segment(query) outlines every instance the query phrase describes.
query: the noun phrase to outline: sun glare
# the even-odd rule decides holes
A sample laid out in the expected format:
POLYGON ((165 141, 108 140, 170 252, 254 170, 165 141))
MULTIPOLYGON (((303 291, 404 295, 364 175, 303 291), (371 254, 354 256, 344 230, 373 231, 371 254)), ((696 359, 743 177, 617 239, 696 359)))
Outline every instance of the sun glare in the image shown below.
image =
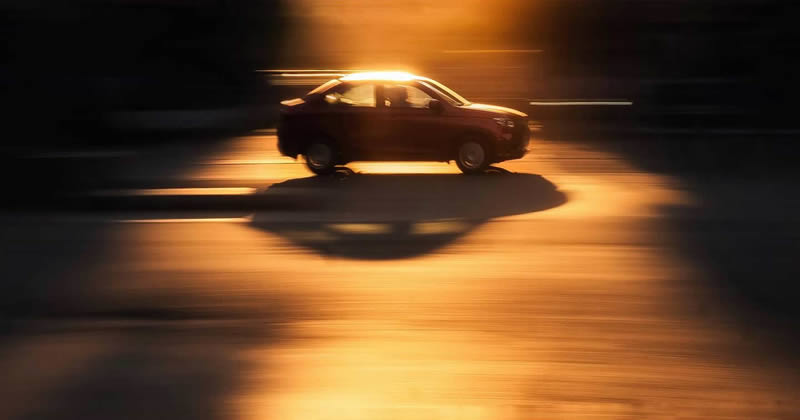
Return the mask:
POLYGON ((408 81, 413 80, 417 77, 412 74, 406 72, 394 71, 376 71, 374 72, 369 72, 355 73, 342 77, 341 80, 347 81, 370 80, 380 80, 403 81, 408 81))

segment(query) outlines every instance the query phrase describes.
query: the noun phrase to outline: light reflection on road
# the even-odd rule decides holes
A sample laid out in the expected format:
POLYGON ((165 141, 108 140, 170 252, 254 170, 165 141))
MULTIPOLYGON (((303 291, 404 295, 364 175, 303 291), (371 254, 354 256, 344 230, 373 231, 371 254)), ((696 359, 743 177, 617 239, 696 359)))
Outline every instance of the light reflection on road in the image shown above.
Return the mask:
POLYGON ((544 142, 540 146, 553 156, 580 156, 594 159, 603 168, 555 159, 530 158, 502 166, 520 172, 535 168, 569 194, 570 201, 553 209, 493 219, 434 252, 395 262, 310 257, 305 251, 284 256, 281 263, 292 268, 293 288, 322 292, 326 297, 314 305, 331 317, 294 323, 293 337, 276 346, 245 352, 243 357, 262 367, 248 375, 242 393, 235 398, 242 418, 322 419, 419 418, 445 419, 600 418, 746 417, 751 414, 771 412, 777 388, 754 366, 742 362, 747 349, 731 331, 701 321, 685 311, 690 292, 680 280, 697 274, 667 251, 658 226, 658 205, 691 203, 670 179, 638 172, 611 157, 544 142))
MULTIPOLYGON (((500 166, 529 177, 499 174, 462 182, 447 164, 416 164, 408 167, 428 174, 381 178, 397 164, 354 164, 354 190, 367 203, 378 196, 383 183, 419 186, 419 196, 455 188, 479 189, 498 181, 547 189, 550 183, 568 198, 541 206, 520 206, 519 191, 500 191, 513 199, 476 203, 478 213, 458 212, 463 195, 444 195, 445 200, 409 218, 401 195, 398 203, 370 203, 373 220, 356 206, 300 212, 217 215, 173 215, 180 223, 167 223, 169 216, 129 218, 137 223, 114 223, 102 228, 102 251, 83 256, 85 265, 70 264, 81 306, 112 314, 174 320, 130 322, 89 321, 91 328, 72 326, 52 349, 69 347, 69 342, 91 341, 92 361, 66 351, 61 358, 37 356, 36 362, 55 373, 69 372, 59 387, 49 388, 37 375, 16 375, 26 392, 51 401, 51 411, 31 411, 28 405, 5 405, 7 418, 29 414, 57 419, 59 412, 78 413, 84 418, 101 418, 109 412, 84 402, 92 395, 112 397, 120 406, 180 414, 201 399, 212 412, 204 418, 273 419, 429 419, 770 418, 788 414, 797 406, 791 379, 758 354, 758 343, 744 341, 698 287, 704 275, 673 252, 658 209, 665 205, 691 205, 692 201, 672 179, 639 171, 612 156, 556 142, 536 140, 532 155, 500 166), (134 404, 131 396, 149 389, 149 402, 134 404), (324 246, 296 235, 325 235, 324 246), (163 392, 189 383, 194 389, 172 394, 163 392), (373 253, 387 242, 397 246, 376 257, 373 253)), ((199 162, 185 176, 199 183, 267 179, 279 182, 309 177, 300 163, 254 163, 261 159, 280 161, 268 135, 235 139, 210 162, 199 162)), ((39 227, 58 246, 74 233, 68 229, 58 234, 39 227)), ((18 350, 4 365, 31 366, 18 350)), ((33 339, 14 348, 34 347, 47 354, 33 339)))

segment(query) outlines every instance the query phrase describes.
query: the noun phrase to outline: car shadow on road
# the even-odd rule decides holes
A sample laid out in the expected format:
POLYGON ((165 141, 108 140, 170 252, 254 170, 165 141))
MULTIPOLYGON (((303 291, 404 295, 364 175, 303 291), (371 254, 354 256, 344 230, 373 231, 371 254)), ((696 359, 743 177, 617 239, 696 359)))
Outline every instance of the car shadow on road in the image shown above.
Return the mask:
POLYGON ((547 210, 564 204, 568 197, 552 183, 540 175, 509 172, 499 168, 491 168, 484 176, 466 176, 458 174, 359 174, 346 170, 329 177, 312 177, 290 180, 271 186, 263 194, 287 195, 296 194, 312 196, 319 201, 319 212, 299 213, 282 218, 269 213, 255 213, 252 226, 287 238, 295 244, 315 251, 324 255, 358 259, 401 259, 427 254, 452 242, 493 218, 547 210))

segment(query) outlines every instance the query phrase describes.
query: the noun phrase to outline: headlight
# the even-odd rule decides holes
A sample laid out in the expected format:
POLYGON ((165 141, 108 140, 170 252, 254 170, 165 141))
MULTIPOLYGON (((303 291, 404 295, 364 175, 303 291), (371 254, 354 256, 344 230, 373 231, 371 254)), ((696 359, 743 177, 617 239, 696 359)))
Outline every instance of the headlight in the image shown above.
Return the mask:
POLYGON ((499 125, 503 127, 512 128, 515 126, 514 122, 512 119, 505 117, 497 117, 492 119, 499 125))

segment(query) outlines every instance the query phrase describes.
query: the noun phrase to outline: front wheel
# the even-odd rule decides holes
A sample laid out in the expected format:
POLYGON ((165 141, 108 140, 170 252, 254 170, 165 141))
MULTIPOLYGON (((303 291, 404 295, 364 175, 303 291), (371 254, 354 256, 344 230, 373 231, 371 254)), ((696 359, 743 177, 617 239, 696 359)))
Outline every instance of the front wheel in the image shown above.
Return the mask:
POLYGON ((468 174, 475 174, 484 172, 488 165, 488 158, 486 149, 482 143, 476 140, 468 140, 460 144, 457 151, 456 158, 456 164, 463 173, 468 174))
POLYGON ((315 141, 308 145, 304 154, 306 165, 312 172, 318 175, 325 175, 333 173, 335 171, 336 155, 334 147, 330 144, 326 142, 315 141))

